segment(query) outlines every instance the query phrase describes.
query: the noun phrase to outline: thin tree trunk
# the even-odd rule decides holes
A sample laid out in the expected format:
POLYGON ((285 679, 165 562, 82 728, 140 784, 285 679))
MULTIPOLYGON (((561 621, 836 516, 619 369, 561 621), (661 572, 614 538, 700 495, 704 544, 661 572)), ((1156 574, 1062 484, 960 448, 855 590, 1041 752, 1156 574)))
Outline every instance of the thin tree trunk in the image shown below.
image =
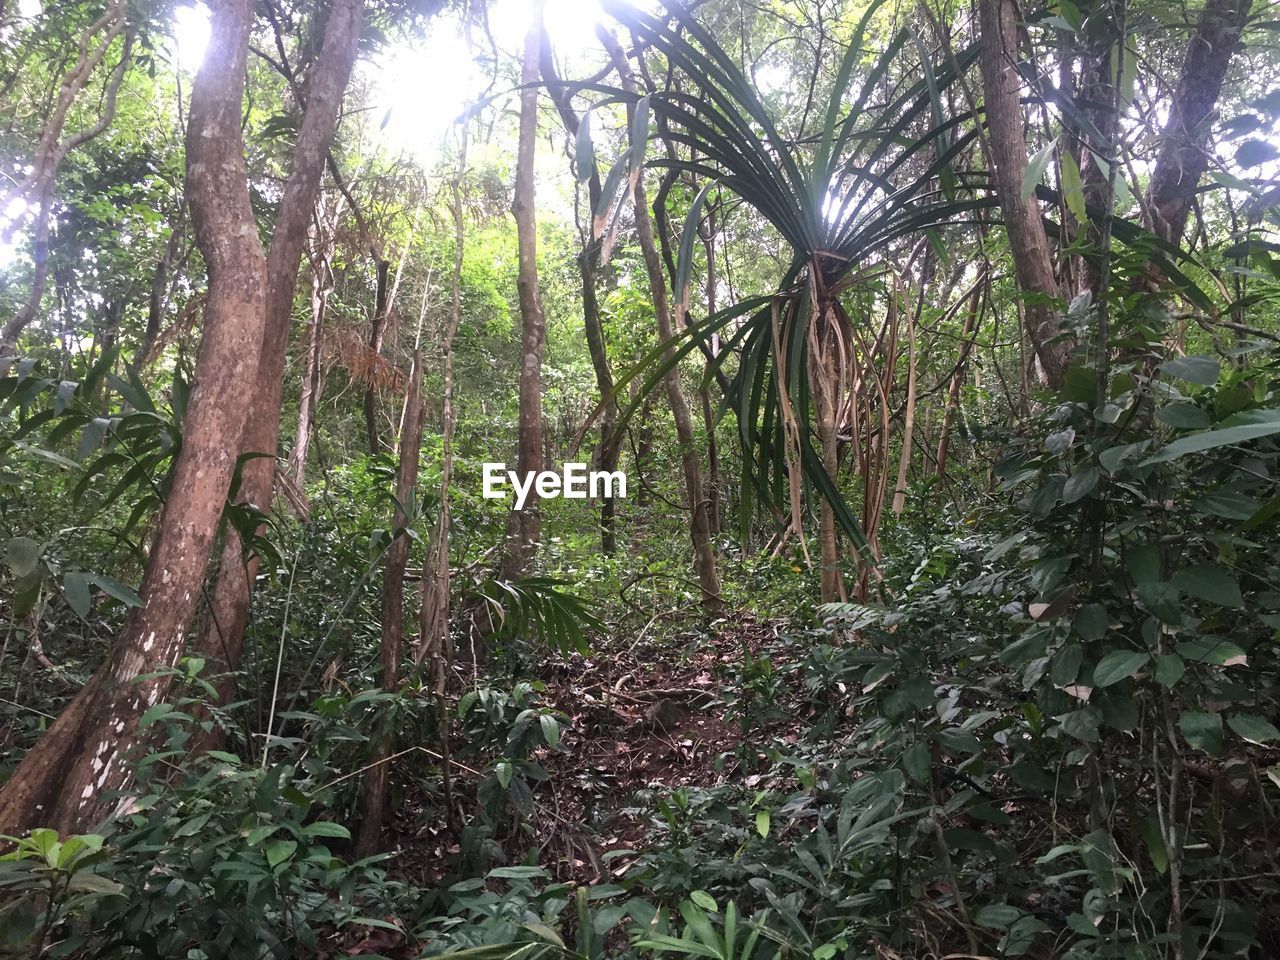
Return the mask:
POLYGON ((985 266, 983 266, 984 275, 974 287, 961 336, 960 356, 950 382, 936 454, 935 475, 940 479, 945 477, 949 453, 950 435, 955 413, 959 405, 960 393, 963 384, 966 366, 975 338, 980 306, 985 293, 985 266))
MULTIPOLYGON (((389 261, 380 256, 375 259, 375 307, 371 321, 368 348, 371 356, 375 357, 381 353, 386 328, 389 297, 389 261)), ((371 380, 366 386, 363 398, 363 408, 369 452, 375 456, 382 452, 382 447, 379 435, 377 385, 371 380)))
POLYGON ((140 591, 142 606, 136 608, 106 661, 32 749, 0 791, 0 833, 13 834, 44 824, 70 833, 85 830, 111 811, 112 794, 127 790, 133 779, 130 754, 140 741, 137 723, 143 712, 166 695, 171 681, 167 671, 181 656, 236 461, 247 412, 244 405, 226 401, 250 392, 263 335, 266 299, 266 266, 250 201, 240 124, 252 12, 251 0, 222 0, 213 4, 210 47, 194 84, 186 140, 188 197, 197 240, 209 270, 208 303, 194 386, 187 411, 183 440, 140 591))
MULTIPOLYGON (((618 414, 614 382, 608 360, 603 325, 600 314, 595 275, 600 256, 600 241, 591 237, 589 227, 577 260, 581 282, 584 330, 602 407, 599 419, 599 441, 595 457, 597 469, 607 472, 616 472, 620 453, 620 439, 614 435, 618 414)), ((544 27, 540 42, 540 71, 567 133, 572 138, 577 136, 580 120, 571 107, 572 91, 560 79, 556 71, 548 34, 544 27)), ((600 524, 602 551, 607 557, 616 553, 615 500, 612 496, 600 500, 600 524)), ((587 183, 589 208, 592 212, 597 208, 602 190, 598 172, 593 163, 587 183)))
MULTIPOLYGON (((266 331, 258 357, 256 378, 250 396, 250 419, 239 452, 264 454, 244 463, 240 499, 265 512, 271 509, 283 395, 285 363, 299 268, 326 158, 336 126, 342 98, 354 64, 360 30, 362 0, 335 0, 329 11, 323 44, 306 89, 305 111, 279 206, 267 259, 268 278, 266 331)), ((239 666, 249 614, 251 587, 257 574, 257 557, 245 558, 240 536, 229 526, 224 537, 219 572, 209 609, 196 645, 212 672, 225 674, 239 666)), ((222 731, 206 722, 204 734, 193 738, 193 750, 216 748, 222 741, 222 731)), ((232 688, 232 678, 224 676, 218 683, 220 702, 226 702, 232 688)))
MULTIPOLYGON (((721 491, 718 447, 715 432, 715 421, 710 394, 710 387, 704 383, 700 386, 699 393, 707 439, 707 453, 708 467, 707 484, 708 520, 712 536, 718 536, 721 531, 721 491)), ((715 315, 717 308, 715 254, 716 217, 714 209, 708 213, 707 224, 708 231, 703 241, 707 259, 707 268, 705 288, 708 316, 715 315)), ((719 351, 719 333, 711 335, 710 352, 706 365, 708 369, 717 358, 719 351)))
MULTIPOLYGON (((518 239, 518 265, 517 284, 523 328, 519 388, 519 428, 517 469, 524 476, 541 471, 543 464, 541 374, 545 337, 545 321, 539 288, 537 266, 537 234, 535 204, 535 159, 537 128, 539 62, 544 0, 534 0, 530 24, 526 35, 522 74, 521 108, 513 209, 518 239)), ((509 517, 503 575, 512 580, 523 575, 536 552, 540 537, 540 510, 537 496, 530 496, 523 509, 513 511, 509 517)))
MULTIPOLYGON (((709 519, 709 505, 704 496, 699 452, 696 445, 691 411, 682 389, 678 365, 672 367, 663 378, 675 425, 689 508, 691 515, 690 531, 694 554, 694 567, 702 594, 701 601, 707 612, 716 613, 721 607, 721 590, 717 572, 709 519)), ((673 337, 673 329, 660 258, 657 249, 642 175, 636 178, 632 189, 635 220, 639 243, 644 257, 660 340, 666 342, 673 337)), ((625 90, 633 94, 637 87, 629 64, 618 40, 601 28, 598 32, 608 52, 625 90)), ((664 358, 669 361, 675 350, 669 347, 664 358)))
POLYGON ((981 69, 995 183, 1008 234, 1018 286, 1027 297, 1023 307, 1025 329, 1046 382, 1055 388, 1062 383, 1067 364, 1067 349, 1061 341, 1054 342, 1057 332, 1057 312, 1052 302, 1060 297, 1044 226, 1035 199, 1021 200, 1021 188, 1028 161, 1020 100, 1021 79, 1018 70, 1018 12, 1015 0, 979 0, 981 27, 981 69))
MULTIPOLYGON (((409 502, 417 483, 422 429, 422 409, 421 394, 422 360, 421 350, 415 350, 400 441, 396 488, 398 502, 394 513, 393 528, 395 538, 388 550, 385 567, 381 623, 382 631, 380 651, 381 689, 393 695, 399 688, 403 627, 403 595, 410 540, 404 529, 409 519, 401 506, 409 502)), ((355 842, 356 857, 363 858, 381 850, 388 803, 390 760, 393 750, 393 730, 384 722, 375 739, 364 781, 364 815, 355 842)))
POLYGON ((319 230, 325 234, 317 237, 318 247, 311 275, 311 321, 308 334, 307 350, 299 400, 299 414, 293 449, 289 459, 289 472, 296 486, 303 490, 305 483, 305 474, 315 415, 323 387, 323 333, 329 295, 332 287, 332 274, 333 234, 327 223, 322 220, 319 230))

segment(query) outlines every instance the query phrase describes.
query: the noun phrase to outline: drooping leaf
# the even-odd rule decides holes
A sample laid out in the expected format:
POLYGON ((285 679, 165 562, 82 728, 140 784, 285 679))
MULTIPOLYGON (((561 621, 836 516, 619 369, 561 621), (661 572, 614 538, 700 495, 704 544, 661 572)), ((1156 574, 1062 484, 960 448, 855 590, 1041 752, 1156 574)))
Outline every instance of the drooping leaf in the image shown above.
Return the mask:
POLYGON ((1020 192, 1020 199, 1025 203, 1035 192, 1036 188, 1043 179, 1046 168, 1052 158, 1058 141, 1056 136, 1037 152, 1029 161, 1024 174, 1020 192))

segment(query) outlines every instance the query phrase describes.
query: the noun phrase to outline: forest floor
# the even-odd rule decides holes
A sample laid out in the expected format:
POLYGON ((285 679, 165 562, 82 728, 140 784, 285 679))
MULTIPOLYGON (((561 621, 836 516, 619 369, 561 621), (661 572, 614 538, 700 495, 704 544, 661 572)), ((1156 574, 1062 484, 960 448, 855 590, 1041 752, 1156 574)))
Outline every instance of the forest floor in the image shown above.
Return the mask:
MULTIPOLYGON (((545 684, 542 701, 568 718, 559 748, 542 748, 532 756, 550 776, 535 788, 534 815, 530 820, 539 863, 561 881, 582 884, 612 883, 623 875, 644 846, 651 824, 638 810, 637 794, 650 788, 661 792, 741 781, 750 786, 753 776, 740 770, 737 757, 746 739, 731 704, 746 651, 755 658, 778 638, 779 624, 736 613, 719 622, 713 631, 688 632, 682 643, 646 632, 593 649, 588 656, 550 657, 538 678, 545 684)), ((439 871, 452 847, 443 821, 429 826, 414 825, 411 805, 400 818, 399 871, 419 881, 439 871)), ((783 731, 774 723, 768 733, 788 739, 800 737, 800 731, 783 731)), ((751 740, 766 732, 754 725, 751 740)))

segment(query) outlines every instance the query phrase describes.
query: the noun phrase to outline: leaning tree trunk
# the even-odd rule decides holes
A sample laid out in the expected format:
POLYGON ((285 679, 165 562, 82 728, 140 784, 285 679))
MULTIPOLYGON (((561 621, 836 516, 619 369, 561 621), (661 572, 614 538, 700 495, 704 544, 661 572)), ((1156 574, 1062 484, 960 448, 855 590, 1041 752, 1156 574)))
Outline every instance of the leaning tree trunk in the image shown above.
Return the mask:
POLYGON ((193 87, 186 140, 188 196, 196 237, 209 272, 208 302, 194 385, 187 411, 182 444, 141 587, 142 605, 133 611, 123 633, 106 660, 0 790, 0 833, 13 834, 43 824, 65 831, 84 831, 110 812, 115 797, 134 781, 130 755, 141 742, 137 724, 143 712, 166 695, 171 681, 167 671, 181 656, 232 476, 246 418, 246 406, 228 400, 249 394, 263 337, 266 297, 266 268, 249 194, 240 124, 252 12, 251 0, 221 0, 213 4, 211 44, 193 87))
POLYGON ((1054 388, 1062 383, 1067 365, 1067 351, 1063 343, 1053 341, 1057 333, 1057 312, 1052 302, 1060 297, 1045 229, 1035 199, 1022 200, 1021 188, 1028 161, 1020 100, 1021 79, 1018 70, 1018 8, 1014 0, 979 0, 981 26, 980 59, 994 180, 1010 243, 1018 287, 1029 296, 1023 308, 1025 329, 1046 382, 1054 388))
MULTIPOLYGON (((422 355, 419 349, 414 356, 400 441, 396 489, 397 503, 394 513, 393 540, 386 557, 381 621, 382 633, 380 652, 381 690, 393 694, 399 689, 403 626, 403 594, 410 539, 405 528, 409 520, 402 506, 410 501, 417 482, 423 420, 421 397, 422 355)), ((355 842, 356 857, 363 858, 381 850, 387 810, 393 740, 393 731, 385 715, 376 734, 369 763, 364 776, 364 815, 355 842)))
POLYGON ((1251 7, 1251 0, 1208 0, 1187 49, 1183 69, 1170 105, 1160 149, 1148 189, 1146 208, 1151 218, 1148 228, 1169 242, 1180 243, 1198 184, 1211 159, 1207 147, 1212 126, 1208 121, 1216 105, 1230 61, 1239 46, 1241 34, 1251 7))
MULTIPOLYGON (((362 0, 335 0, 329 11, 323 44, 306 91, 306 107, 280 203, 267 260, 268 278, 266 331, 258 358, 256 380, 249 394, 251 414, 240 451, 262 455, 244 463, 240 499, 264 511, 270 510, 274 485, 277 446, 282 408, 285 362, 300 261, 341 103, 355 59, 360 30, 362 0)), ((229 526, 225 535, 219 572, 210 608, 201 629, 197 648, 215 672, 224 674, 238 667, 248 621, 251 587, 257 573, 257 557, 245 558, 240 536, 229 526)), ((220 729, 209 726, 192 744, 195 750, 215 748, 223 741, 220 729)), ((225 676, 219 682, 219 697, 224 703, 231 692, 231 679, 225 676)))
MULTIPOLYGON (((694 565, 705 610, 714 613, 721 608, 721 595, 712 540, 708 503, 704 495, 699 451, 696 445, 692 415, 681 385, 678 365, 673 365, 664 376, 663 380, 674 421, 691 518, 690 529, 694 552, 694 565)), ((665 343, 673 337, 673 329, 660 258, 657 249, 642 175, 636 178, 633 187, 634 213, 639 243, 644 257, 660 340, 665 343)), ((621 47, 613 36, 602 29, 598 31, 626 92, 635 93, 636 85, 630 66, 621 47)), ((669 363, 675 350, 668 346, 663 359, 669 363)))
MULTIPOLYGON (((539 59, 543 12, 543 0, 534 0, 530 26, 526 35, 522 75, 521 107, 513 210, 517 228, 518 250, 517 288, 523 328, 519 388, 519 407, 518 470, 524 475, 541 471, 543 463, 541 373, 545 339, 545 319, 538 285, 535 198, 535 157, 537 130, 539 59)), ((508 521, 506 551, 503 567, 504 577, 513 578, 523 575, 535 553, 540 539, 540 512, 537 497, 532 495, 521 510, 513 510, 508 521)))

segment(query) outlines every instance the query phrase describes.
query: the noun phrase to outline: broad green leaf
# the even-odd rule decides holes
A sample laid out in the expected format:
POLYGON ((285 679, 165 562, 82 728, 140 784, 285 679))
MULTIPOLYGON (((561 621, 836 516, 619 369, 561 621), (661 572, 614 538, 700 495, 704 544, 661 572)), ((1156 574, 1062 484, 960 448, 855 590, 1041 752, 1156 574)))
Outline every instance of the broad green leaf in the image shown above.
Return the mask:
POLYGON ((1106 654, 1094 669, 1094 685, 1099 688, 1105 688, 1133 675, 1149 662, 1150 656, 1144 652, 1127 650, 1117 650, 1106 654))
POLYGON ((920 742, 911 746, 904 752, 902 762, 903 768, 913 781, 923 784, 928 782, 932 763, 932 754, 927 743, 920 742))
POLYGON ((74 612, 82 619, 87 619, 91 606, 91 598, 89 590, 89 576, 83 571, 68 571, 63 574, 63 590, 65 599, 74 612))
POLYGON ((1244 665, 1247 661, 1246 653, 1239 645, 1229 640, 1213 637, 1198 637, 1178 643, 1177 648, 1178 655, 1188 660, 1226 666, 1244 665))
POLYGON ((1235 733, 1248 742, 1260 745, 1280 740, 1280 732, 1273 723, 1260 716, 1244 714, 1238 714, 1228 717, 1227 724, 1235 733))
POLYGON ((1095 603, 1084 605, 1078 610, 1073 619, 1073 626, 1077 633, 1086 641, 1096 641, 1104 636, 1109 625, 1109 618, 1105 606, 1095 603))
POLYGON ((546 743, 553 748, 559 745, 561 738, 561 729, 559 723, 555 717, 549 714, 542 714, 539 719, 542 734, 546 743))
POLYGON ((273 869, 292 857, 297 848, 297 842, 292 840, 279 840, 268 844, 265 849, 266 860, 273 869))
POLYGON ((1222 720, 1220 715, 1198 711, 1184 711, 1179 718, 1179 726, 1185 739, 1193 747, 1215 756, 1221 756, 1223 752, 1223 739, 1222 720))
POLYGON ((9 568, 16 578, 23 578, 34 572, 39 562, 40 552, 39 545, 32 538, 25 536, 18 536, 10 539, 7 544, 6 557, 9 568))
POLYGON ((1159 408, 1156 412, 1156 418, 1167 425, 1180 429, 1202 429, 1209 426, 1211 421, 1207 411, 1189 402, 1180 401, 1167 404, 1159 408))
POLYGON ((701 890, 695 890, 690 893, 690 899, 698 906, 704 910, 712 912, 718 912, 719 908, 714 898, 708 892, 701 890))
POLYGON ((1157 658, 1154 674, 1156 681, 1167 688, 1171 688, 1175 685, 1185 672, 1185 663, 1182 657, 1175 653, 1171 653, 1157 658))
POLYGON ((1218 564, 1204 563, 1179 570, 1174 577, 1174 583, 1182 592, 1220 606, 1238 609, 1245 605, 1238 582, 1228 570, 1218 564))
POLYGON ((1071 504, 1076 502, 1091 493, 1097 486, 1100 475, 1098 468, 1092 465, 1087 465, 1080 468, 1067 479, 1063 487, 1062 498, 1064 503, 1071 504))
POLYGON ((1217 360, 1207 356, 1197 355, 1176 357, 1163 363, 1160 369, 1163 373, 1195 384, 1208 386, 1217 383, 1220 371, 1220 366, 1217 360))
POLYGON ((771 823, 771 816, 769 811, 765 810, 761 810, 756 813, 755 820, 755 824, 757 831, 762 838, 767 838, 770 831, 771 823))
POLYGON ((321 837, 343 839, 350 839, 350 831, 343 825, 329 821, 316 821, 304 827, 302 831, 303 835, 310 837, 321 837))

